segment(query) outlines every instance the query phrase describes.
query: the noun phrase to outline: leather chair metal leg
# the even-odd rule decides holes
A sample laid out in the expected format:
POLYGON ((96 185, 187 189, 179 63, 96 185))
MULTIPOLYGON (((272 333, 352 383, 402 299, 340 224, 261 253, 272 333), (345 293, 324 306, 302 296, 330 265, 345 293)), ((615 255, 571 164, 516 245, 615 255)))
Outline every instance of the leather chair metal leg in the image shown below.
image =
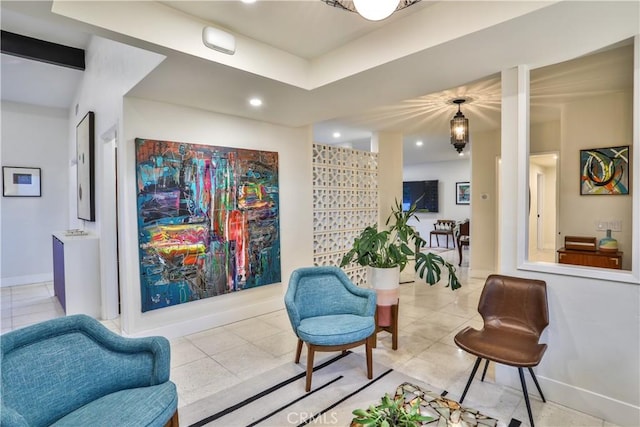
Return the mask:
POLYGON ((536 376, 531 367, 528 367, 529 371, 537 388, 542 399, 542 401, 546 403, 546 400, 544 396, 537 380, 536 376))
POLYGON ((459 403, 462 403, 464 399, 472 381, 476 373, 482 358, 478 357, 475 363, 470 376, 464 390, 459 403))
POLYGON ((483 373, 481 379, 482 383, 484 381, 485 377, 488 367, 489 363, 489 359, 486 359, 485 364, 483 371, 483 373))
POLYGON ((518 370, 521 383, 525 401, 526 407, 527 409, 531 427, 535 427, 532 415, 531 409, 526 383, 523 372, 523 368, 518 366, 518 370))

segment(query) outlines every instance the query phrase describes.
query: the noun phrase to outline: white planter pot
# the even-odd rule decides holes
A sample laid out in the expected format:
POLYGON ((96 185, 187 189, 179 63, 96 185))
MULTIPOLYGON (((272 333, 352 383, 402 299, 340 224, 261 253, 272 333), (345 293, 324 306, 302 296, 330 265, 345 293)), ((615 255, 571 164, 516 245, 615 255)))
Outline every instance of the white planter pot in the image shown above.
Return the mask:
POLYGON ((391 268, 378 268, 368 267, 368 278, 369 286, 375 290, 377 294, 377 305, 382 306, 389 306, 397 303, 399 294, 399 289, 400 271, 399 267, 391 268))
POLYGON ((367 269, 368 275, 368 280, 369 286, 375 290, 377 295, 378 315, 378 326, 391 326, 391 306, 398 303, 399 293, 400 267, 390 268, 376 268, 370 267, 367 269))
POLYGON ((367 272, 369 287, 373 289, 396 289, 400 284, 400 267, 384 268, 368 267, 367 272))
POLYGON ((400 272, 399 267, 387 268, 380 268, 368 267, 368 282, 370 287, 377 290, 390 290, 399 288, 400 272))

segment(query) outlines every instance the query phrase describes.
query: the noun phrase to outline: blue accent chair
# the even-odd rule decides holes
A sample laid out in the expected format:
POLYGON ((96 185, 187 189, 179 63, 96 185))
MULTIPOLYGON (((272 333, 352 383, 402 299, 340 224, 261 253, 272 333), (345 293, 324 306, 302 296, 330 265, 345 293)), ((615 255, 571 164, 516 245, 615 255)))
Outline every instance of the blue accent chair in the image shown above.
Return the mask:
POLYGON ((307 345, 306 391, 310 392, 315 351, 343 351, 364 344, 366 348, 367 372, 368 379, 372 379, 372 349, 375 337, 375 323, 376 295, 374 290, 360 288, 353 284, 343 271, 337 267, 308 267, 295 270, 291 276, 285 298, 285 304, 290 321, 298 340, 295 363, 299 363, 303 342, 307 345))
POLYGON ((178 426, 176 386, 170 380, 170 344, 164 337, 124 338, 110 331, 98 321, 85 315, 73 315, 44 322, 6 333, 0 337, 1 390, 0 426, 25 426, 178 426))

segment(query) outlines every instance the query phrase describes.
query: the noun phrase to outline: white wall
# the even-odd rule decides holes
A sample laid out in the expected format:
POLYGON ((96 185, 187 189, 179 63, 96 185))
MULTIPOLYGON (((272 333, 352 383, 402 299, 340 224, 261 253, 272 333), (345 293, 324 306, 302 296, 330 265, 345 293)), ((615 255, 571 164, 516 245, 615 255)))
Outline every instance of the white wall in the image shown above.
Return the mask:
POLYGON ((391 132, 380 132, 374 134, 372 138, 372 147, 373 151, 378 153, 378 228, 382 229, 386 227, 386 221, 389 216, 396 201, 402 199, 402 185, 401 178, 397 171, 402 170, 402 157, 403 153, 402 148, 402 134, 391 132))
POLYGON ((500 154, 500 144, 501 138, 499 130, 473 133, 473 148, 471 153, 472 173, 472 186, 470 236, 469 274, 473 277, 484 277, 496 271, 498 263, 498 237, 496 221, 500 194, 496 176, 500 154))
MULTIPOLYGON (((417 165, 412 165, 404 167, 403 172, 403 181, 438 180, 439 204, 439 212, 435 213, 417 213, 419 222, 413 224, 420 233, 428 242, 429 238, 429 233, 434 229, 433 225, 437 219, 463 220, 471 217, 471 205, 456 205, 456 182, 471 182, 471 165, 469 157, 465 156, 463 160, 428 163, 417 165)), ((473 183, 471 183, 472 195, 474 190, 473 183)))
POLYGON ((286 284, 291 273, 295 268, 313 265, 312 183, 312 145, 311 128, 291 128, 189 108, 132 98, 124 98, 124 134, 120 151, 120 205, 121 279, 123 310, 122 323, 126 333, 134 335, 162 334, 166 336, 178 336, 233 322, 283 308, 283 296, 286 286, 275 284, 141 313, 138 252, 134 138, 145 138, 279 152, 280 220, 282 272, 282 283, 286 284))
POLYGON ((1 286, 7 286, 32 283, 52 280, 52 233, 66 228, 67 208, 66 201, 68 197, 67 182, 68 157, 67 136, 68 110, 51 108, 2 101, 2 128, 1 132, 2 146, 2 166, 41 167, 41 197, 1 197, 1 233, 2 239, 1 286))

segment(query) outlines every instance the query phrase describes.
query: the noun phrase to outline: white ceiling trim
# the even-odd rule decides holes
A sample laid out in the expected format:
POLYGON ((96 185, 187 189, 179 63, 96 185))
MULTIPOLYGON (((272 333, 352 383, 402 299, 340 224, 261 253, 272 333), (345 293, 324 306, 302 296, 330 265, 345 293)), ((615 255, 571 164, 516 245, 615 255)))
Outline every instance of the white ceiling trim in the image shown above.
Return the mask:
POLYGON ((220 53, 206 47, 202 42, 202 27, 212 24, 153 1, 133 2, 125 1, 105 2, 83 1, 53 1, 52 12, 96 26, 157 45, 241 70, 246 71, 301 88, 309 88, 309 61, 255 40, 236 34, 236 54, 230 55, 220 53), (140 17, 144 17, 144 26, 140 21, 140 17))
POLYGON ((206 48, 201 41, 203 26, 216 25, 157 2, 72 2, 53 1, 52 12, 141 40, 291 85, 302 89, 311 90, 346 78, 436 46, 519 17, 556 3, 544 1, 498 2, 439 2, 407 15, 313 60, 307 60, 261 42, 236 33, 237 48, 235 55, 227 55, 206 48), (140 25, 139 16, 144 16, 144 25, 140 25))
POLYGON ((501 1, 495 2, 441 1, 392 22, 370 33, 313 60, 311 71, 311 80, 316 88, 382 65, 426 50, 522 16, 556 3, 556 1, 501 1))

